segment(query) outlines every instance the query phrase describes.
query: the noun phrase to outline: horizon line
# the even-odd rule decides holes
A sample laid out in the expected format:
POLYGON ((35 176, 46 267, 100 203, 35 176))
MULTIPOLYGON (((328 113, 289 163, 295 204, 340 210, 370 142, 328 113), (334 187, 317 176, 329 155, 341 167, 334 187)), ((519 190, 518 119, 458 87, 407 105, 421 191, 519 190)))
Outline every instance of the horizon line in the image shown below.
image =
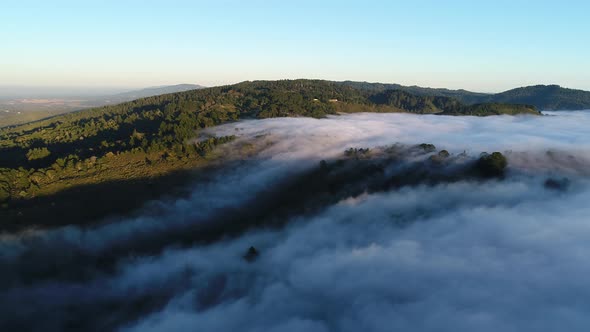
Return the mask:
MULTIPOLYGON (((168 87, 182 85, 197 85, 203 88, 211 88, 225 86, 229 86, 246 82, 267 81, 285 81, 308 80, 312 80, 334 82, 355 82, 373 84, 393 84, 405 87, 415 87, 431 89, 455 91, 464 91, 476 93, 493 94, 509 91, 515 89, 536 86, 558 86, 562 88, 585 91, 590 91, 582 88, 565 86, 558 83, 544 83, 517 85, 511 88, 505 90, 489 91, 480 91, 467 88, 452 88, 441 86, 434 86, 414 84, 406 84, 394 82, 359 80, 335 80, 320 78, 283 78, 279 79, 259 79, 243 80, 235 82, 210 85, 206 85, 201 83, 191 83, 185 82, 165 84, 154 84, 142 86, 118 85, 111 86, 107 85, 45 85, 5 84, 0 84, 0 89, 20 89, 49 90, 45 93, 56 92, 50 90, 67 90, 71 89, 76 90, 71 92, 83 92, 79 90, 85 90, 89 92, 103 90, 107 90, 123 92, 128 91, 168 87)), ((30 93, 36 92, 40 93, 43 91, 30 91, 30 93)), ((20 91, 23 93, 28 91, 20 91)))

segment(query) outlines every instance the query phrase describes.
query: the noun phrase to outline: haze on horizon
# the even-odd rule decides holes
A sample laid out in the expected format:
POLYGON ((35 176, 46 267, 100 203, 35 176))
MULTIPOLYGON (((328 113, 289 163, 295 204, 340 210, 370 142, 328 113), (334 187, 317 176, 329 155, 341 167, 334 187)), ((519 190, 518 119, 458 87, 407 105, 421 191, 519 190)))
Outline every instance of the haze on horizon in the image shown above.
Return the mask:
POLYGON ((565 87, 590 90, 590 46, 586 41, 590 23, 585 16, 590 10, 590 3, 583 1, 565 1, 558 4, 545 1, 498 1, 483 3, 468 1, 413 1, 300 1, 296 3, 258 1, 235 1, 103 1, 99 3, 72 1, 24 1, 4 3, 0 19, 0 38, 3 44, 0 59, 0 88, 13 87, 125 89, 183 83, 193 83, 208 86, 233 83, 247 80, 308 78, 366 81, 495 92, 532 84, 558 84, 565 87))

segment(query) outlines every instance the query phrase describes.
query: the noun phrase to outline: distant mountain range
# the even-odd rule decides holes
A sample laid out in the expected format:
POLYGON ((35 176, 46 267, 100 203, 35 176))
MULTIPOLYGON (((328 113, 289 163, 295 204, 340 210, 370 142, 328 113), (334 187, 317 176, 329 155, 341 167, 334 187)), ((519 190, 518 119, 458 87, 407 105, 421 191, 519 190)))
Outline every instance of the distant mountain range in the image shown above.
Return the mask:
POLYGON ((377 92, 389 90, 399 90, 420 96, 441 96, 454 98, 466 104, 489 103, 525 104, 534 106, 540 110, 585 110, 590 109, 590 91, 563 88, 558 85, 539 85, 522 87, 495 94, 481 93, 464 90, 455 90, 436 88, 427 88, 415 86, 405 86, 397 84, 372 83, 362 82, 344 81, 339 83, 355 88, 377 92))

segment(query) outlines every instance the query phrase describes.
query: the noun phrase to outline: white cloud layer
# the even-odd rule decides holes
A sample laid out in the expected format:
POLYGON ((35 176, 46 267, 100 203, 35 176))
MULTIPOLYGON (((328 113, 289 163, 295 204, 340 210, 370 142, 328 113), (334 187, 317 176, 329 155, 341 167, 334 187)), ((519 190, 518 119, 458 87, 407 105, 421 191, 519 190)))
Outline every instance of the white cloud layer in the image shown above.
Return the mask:
POLYGON ((250 235, 231 242, 210 247, 170 253, 154 261, 138 261, 135 270, 150 265, 152 270, 166 273, 181 260, 195 272, 190 291, 180 294, 161 311, 134 325, 129 331, 182 331, 196 327, 210 331, 297 331, 303 329, 314 331, 389 331, 399 329, 417 331, 553 331, 557 330, 584 331, 589 323, 586 313, 590 305, 586 277, 590 270, 588 262, 590 230, 588 200, 590 196, 587 190, 566 196, 541 191, 535 183, 519 182, 489 184, 485 187, 464 183, 428 188, 424 187, 368 196, 353 202, 343 202, 312 218, 298 223, 282 232, 250 235), (227 278, 223 288, 217 289, 219 303, 204 309, 199 307, 199 292, 212 291, 207 285, 220 276, 227 278), (255 243, 263 253, 258 261, 248 265, 232 254, 255 243))
POLYGON ((588 151, 590 147, 589 132, 584 125, 590 118, 589 112, 546 112, 544 116, 497 116, 489 117, 449 116, 400 114, 380 114, 368 113, 340 116, 331 116, 326 119, 300 118, 277 118, 262 120, 252 120, 229 124, 213 128, 211 132, 229 135, 237 133, 248 137, 268 133, 276 135, 280 143, 266 153, 274 158, 303 158, 327 153, 338 154, 345 148, 352 146, 367 147, 396 143, 415 144, 424 142, 431 143, 453 152, 472 151, 477 153, 488 150, 507 151, 545 151, 549 149, 577 151, 588 151))

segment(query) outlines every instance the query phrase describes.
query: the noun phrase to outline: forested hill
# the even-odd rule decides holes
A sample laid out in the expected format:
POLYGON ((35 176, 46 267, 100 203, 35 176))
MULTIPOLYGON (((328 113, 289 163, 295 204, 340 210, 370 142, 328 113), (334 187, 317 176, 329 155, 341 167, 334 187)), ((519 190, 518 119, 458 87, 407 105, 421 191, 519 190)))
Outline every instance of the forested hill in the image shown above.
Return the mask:
POLYGON ((295 116, 322 117, 331 114, 357 112, 408 112, 422 114, 430 113, 480 116, 501 114, 538 113, 532 106, 504 104, 486 104, 466 105, 453 98, 437 96, 418 96, 398 90, 371 91, 336 82, 313 80, 283 80, 246 82, 233 85, 180 92, 139 99, 121 104, 90 109, 58 116, 42 121, 0 130, 0 167, 26 166, 28 160, 30 164, 45 164, 41 160, 48 160, 73 154, 87 156, 129 150, 136 148, 158 150, 168 149, 183 144, 186 139, 193 137, 198 129, 244 118, 262 118, 295 116), (26 149, 48 148, 51 152, 51 158, 30 158, 20 151, 15 153, 15 148, 26 149))
POLYGON ((321 117, 331 114, 357 112, 407 112, 423 114, 428 113, 482 116, 500 114, 538 113, 532 106, 504 104, 486 104, 466 105, 453 98, 413 95, 400 90, 370 91, 335 82, 314 80, 283 80, 246 82, 233 85, 195 90, 144 98, 112 106, 107 106, 61 115, 42 121, 0 130, 0 167, 34 167, 51 165, 56 159, 74 155, 83 158, 138 149, 149 151, 185 150, 184 141, 193 137, 198 129, 244 118, 262 118, 296 116, 321 117))
MULTIPOLYGON (((399 90, 369 91, 330 81, 296 80, 292 81, 261 81, 154 96, 116 105, 100 107, 62 115, 41 121, 0 130, 0 219, 23 221, 25 211, 32 220, 39 217, 32 213, 83 213, 71 217, 91 220, 90 209, 56 210, 59 206, 53 198, 34 203, 35 209, 26 208, 28 199, 33 201, 62 192, 70 193, 62 200, 71 205, 76 200, 107 194, 112 204, 120 204, 122 209, 128 208, 130 198, 136 203, 142 200, 140 196, 155 188, 142 186, 154 183, 154 179, 181 170, 187 171, 205 164, 214 146, 230 141, 233 137, 213 137, 197 143, 187 143, 195 137, 199 129, 241 119, 298 116, 319 117, 346 112, 402 112, 462 115, 481 115, 526 113, 539 114, 533 107, 523 105, 491 104, 465 105, 455 99, 446 97, 416 96, 399 90), (118 185, 123 181, 132 181, 141 188, 118 185), (93 188, 84 194, 72 188, 93 188)), ((167 179, 160 184, 164 189, 170 183, 167 179)))
POLYGON ((564 88, 557 85, 537 85, 514 89, 487 97, 481 98, 477 101, 484 102, 511 103, 522 104, 529 104, 534 105, 541 110, 583 110, 590 109, 590 92, 588 91, 564 88))
POLYGON ((341 84, 373 93, 382 92, 388 90, 398 90, 410 93, 419 96, 439 96, 455 98, 463 103, 470 105, 485 103, 498 103, 521 104, 533 105, 540 110, 585 110, 590 109, 590 91, 579 90, 564 88, 557 85, 539 85, 523 87, 518 88, 495 94, 481 93, 473 92, 465 90, 453 90, 441 88, 429 88, 414 86, 405 86, 397 84, 376 83, 345 81, 339 83, 341 84))
POLYGON ((455 90, 443 88, 432 88, 416 86, 408 86, 392 83, 375 83, 351 81, 342 81, 341 84, 358 89, 376 92, 380 92, 388 90, 398 90, 410 93, 411 94, 419 96, 438 96, 455 98, 466 104, 473 104, 481 102, 484 99, 490 96, 491 94, 468 91, 463 89, 455 90))

